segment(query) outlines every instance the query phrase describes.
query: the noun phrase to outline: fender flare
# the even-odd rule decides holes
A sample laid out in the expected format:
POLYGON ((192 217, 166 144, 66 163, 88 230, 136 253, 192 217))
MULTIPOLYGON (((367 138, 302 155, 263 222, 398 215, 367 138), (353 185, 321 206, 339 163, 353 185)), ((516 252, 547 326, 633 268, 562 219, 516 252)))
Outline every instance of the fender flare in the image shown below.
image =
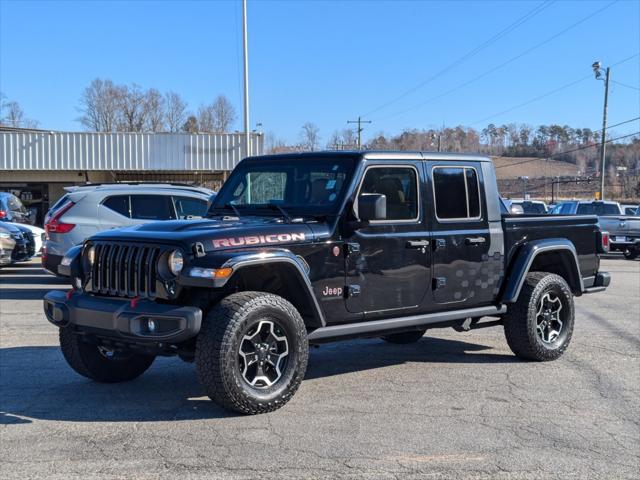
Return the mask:
POLYGON ((569 285, 575 293, 581 294, 585 290, 580 270, 577 252, 574 244, 568 240, 563 238, 553 238, 551 239, 545 239, 535 240, 526 243, 519 249, 516 257, 508 271, 501 299, 501 303, 512 303, 516 302, 518 298, 526 277, 537 256, 544 253, 555 252, 562 252, 570 255, 571 260, 568 267, 572 270, 571 274, 577 279, 577 284, 569 285))
POLYGON ((326 320, 315 295, 311 282, 308 275, 309 267, 304 259, 295 255, 291 252, 287 250, 280 250, 272 252, 249 253, 231 257, 223 263, 220 268, 233 268, 233 274, 227 281, 232 279, 236 274, 244 268, 257 265, 274 264, 283 264, 294 269, 305 297, 311 307, 314 320, 312 327, 322 327, 326 326, 326 320))

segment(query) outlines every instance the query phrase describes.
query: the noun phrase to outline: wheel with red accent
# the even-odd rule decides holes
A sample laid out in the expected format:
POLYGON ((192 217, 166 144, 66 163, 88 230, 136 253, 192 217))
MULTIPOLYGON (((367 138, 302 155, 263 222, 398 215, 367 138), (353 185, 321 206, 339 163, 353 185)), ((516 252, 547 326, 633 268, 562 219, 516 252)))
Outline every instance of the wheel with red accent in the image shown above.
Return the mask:
POLYGON ((293 305, 281 297, 263 292, 241 292, 227 296, 208 312, 197 340, 195 361, 199 379, 211 399, 225 408, 247 414, 254 414, 272 411, 282 407, 296 392, 305 374, 308 356, 307 334, 303 319, 293 305))

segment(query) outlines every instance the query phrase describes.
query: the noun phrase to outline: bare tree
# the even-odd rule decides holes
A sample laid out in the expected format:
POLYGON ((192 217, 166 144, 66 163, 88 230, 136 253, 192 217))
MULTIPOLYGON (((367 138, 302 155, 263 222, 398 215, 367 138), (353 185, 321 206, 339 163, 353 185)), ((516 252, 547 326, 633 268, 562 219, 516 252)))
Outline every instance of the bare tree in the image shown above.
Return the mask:
POLYGON ((230 100, 225 95, 219 95, 214 101, 211 106, 213 117, 213 131, 223 133, 229 131, 231 126, 236 119, 236 112, 230 100))
POLYGON ((319 129, 314 123, 310 122, 306 122, 303 126, 300 134, 301 142, 301 147, 305 150, 309 151, 313 151, 317 149, 320 140, 319 133, 319 129))
POLYGON ((25 118, 24 112, 18 103, 14 101, 10 101, 5 103, 3 110, 5 111, 5 115, 3 119, 3 123, 11 127, 19 127, 23 126, 25 118))
POLYGON ((187 104, 178 93, 177 93, 171 91, 165 94, 165 114, 166 126, 170 132, 177 132, 184 128, 183 127, 187 119, 187 104))
POLYGON ((118 130, 129 132, 141 132, 145 123, 146 117, 146 101, 145 94, 137 84, 133 84, 129 87, 123 86, 118 87, 118 104, 121 115, 118 130))
POLYGON ((197 117, 197 121, 198 129, 203 132, 215 132, 215 125, 213 104, 209 105, 202 105, 198 108, 197 117))
POLYGON ((83 114, 77 119, 81 124, 90 130, 101 132, 108 132, 115 131, 118 122, 119 112, 119 88, 115 86, 111 80, 103 80, 97 77, 84 90, 81 96, 79 111, 83 114))
POLYGON ((160 92, 154 88, 150 88, 145 95, 145 101, 146 119, 145 130, 153 132, 160 132, 165 130, 165 100, 160 92))
POLYGON ((185 123, 183 124, 182 129, 184 132, 191 133, 198 133, 199 129, 198 122, 196 117, 192 115, 190 115, 187 119, 185 123))

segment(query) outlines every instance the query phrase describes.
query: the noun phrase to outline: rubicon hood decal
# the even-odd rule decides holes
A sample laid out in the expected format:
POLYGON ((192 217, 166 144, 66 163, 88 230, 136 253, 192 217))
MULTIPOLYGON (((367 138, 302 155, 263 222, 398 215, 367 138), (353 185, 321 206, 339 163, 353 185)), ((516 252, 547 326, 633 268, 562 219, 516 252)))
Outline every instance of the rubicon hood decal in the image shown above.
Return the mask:
POLYGON ((250 246, 268 244, 288 243, 305 241, 306 237, 305 233, 284 233, 261 235, 254 235, 234 237, 213 239, 212 242, 214 248, 225 248, 243 246, 250 246))

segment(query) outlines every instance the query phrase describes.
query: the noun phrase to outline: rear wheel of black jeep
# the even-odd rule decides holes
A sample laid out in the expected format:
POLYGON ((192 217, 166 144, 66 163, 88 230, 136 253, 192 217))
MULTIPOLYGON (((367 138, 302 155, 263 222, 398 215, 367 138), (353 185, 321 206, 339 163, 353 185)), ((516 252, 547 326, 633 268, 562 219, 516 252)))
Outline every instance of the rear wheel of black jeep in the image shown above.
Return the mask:
POLYGON ((86 377, 99 382, 114 383, 132 380, 144 373, 153 363, 155 356, 130 352, 108 348, 87 342, 70 327, 62 327, 59 334, 61 349, 64 356, 69 365, 79 374, 86 377))
POLYGON ((504 329, 507 341, 513 353, 522 358, 530 360, 543 361, 555 360, 561 356, 570 343, 574 326, 574 305, 572 293, 566 281, 558 275, 544 272, 533 272, 528 274, 516 303, 509 308, 504 320, 504 329))
POLYGON ((403 332, 385 335, 380 338, 387 342, 395 344, 409 344, 414 343, 418 341, 423 337, 426 332, 426 329, 422 329, 420 330, 403 332))
POLYGON ((204 386, 209 397, 215 402, 228 409, 247 414, 254 414, 272 411, 282 407, 296 392, 305 374, 308 357, 308 343, 305 325, 299 313, 288 301, 276 295, 260 292, 241 292, 227 296, 207 314, 197 339, 196 352, 196 367, 199 380, 204 386))

